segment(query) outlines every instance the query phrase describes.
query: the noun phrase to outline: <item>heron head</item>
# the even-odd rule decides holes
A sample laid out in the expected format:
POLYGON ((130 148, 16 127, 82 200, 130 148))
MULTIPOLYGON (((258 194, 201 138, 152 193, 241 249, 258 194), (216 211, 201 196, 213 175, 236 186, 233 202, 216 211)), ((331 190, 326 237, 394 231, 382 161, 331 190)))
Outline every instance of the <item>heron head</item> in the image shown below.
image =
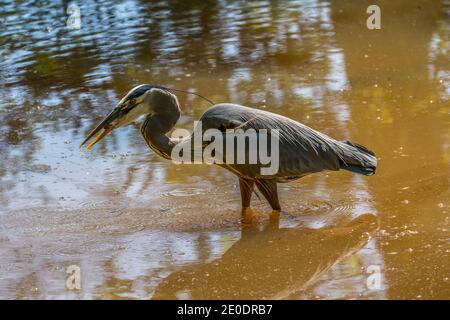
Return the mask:
POLYGON ((172 94, 168 93, 163 94, 161 93, 166 92, 165 88, 160 86, 155 85, 143 84, 134 88, 125 95, 109 115, 93 130, 89 134, 85 139, 80 146, 82 146, 95 135, 99 133, 84 150, 87 151, 112 131, 120 127, 127 125, 131 123, 141 116, 158 112, 155 101, 159 99, 159 96, 163 95, 172 94))

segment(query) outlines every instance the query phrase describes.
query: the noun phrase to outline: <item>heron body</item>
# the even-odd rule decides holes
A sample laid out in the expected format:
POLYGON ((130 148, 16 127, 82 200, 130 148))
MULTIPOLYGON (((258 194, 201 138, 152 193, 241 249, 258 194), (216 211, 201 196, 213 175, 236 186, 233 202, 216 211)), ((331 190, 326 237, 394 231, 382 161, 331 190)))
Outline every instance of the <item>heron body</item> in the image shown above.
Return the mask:
MULTIPOLYGON (((202 132, 211 129, 217 129, 224 133, 230 130, 239 129, 269 130, 277 129, 279 133, 279 168, 275 174, 267 175, 261 175, 261 163, 226 163, 218 164, 238 176, 243 208, 249 207, 251 199, 255 186, 267 200, 274 210, 281 210, 276 184, 297 179, 309 174, 327 170, 338 170, 342 169, 365 175, 374 175, 376 168, 377 160, 373 152, 363 146, 347 141, 338 141, 309 127, 289 118, 269 112, 234 104, 224 103, 211 106, 199 120, 202 126, 202 132)), ((120 102, 110 115, 96 128, 88 135, 83 144, 101 130, 100 134, 85 148, 88 149, 114 129, 127 124, 133 121, 143 114, 147 115, 141 127, 141 132, 148 146, 159 155, 167 159, 171 159, 172 150, 177 144, 193 138, 193 135, 184 139, 175 139, 168 136, 177 123, 181 113, 177 97, 168 89, 160 86, 148 85, 141 85, 131 90, 120 102)))

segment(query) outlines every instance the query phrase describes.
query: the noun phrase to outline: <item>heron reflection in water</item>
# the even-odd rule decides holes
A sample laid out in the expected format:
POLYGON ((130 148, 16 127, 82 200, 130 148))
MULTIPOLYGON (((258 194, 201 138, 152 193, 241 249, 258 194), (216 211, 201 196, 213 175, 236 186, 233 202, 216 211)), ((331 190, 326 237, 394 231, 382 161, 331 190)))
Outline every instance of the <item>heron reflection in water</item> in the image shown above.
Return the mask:
MULTIPOLYGON (((261 175, 262 163, 226 163, 218 164, 238 176, 243 209, 250 207, 250 202, 255 186, 268 201, 274 211, 281 210, 277 189, 277 183, 292 181, 309 174, 327 170, 338 170, 342 169, 365 175, 374 175, 377 164, 377 160, 373 152, 361 145, 347 141, 339 141, 289 118, 276 114, 231 103, 223 103, 211 106, 201 117, 202 132, 211 129, 217 129, 224 133, 223 138, 229 130, 241 129, 245 130, 252 129, 256 131, 276 129, 279 133, 279 169, 275 174, 267 175, 261 175)), ((99 133, 85 149, 89 149, 113 130, 131 123, 141 116, 147 115, 141 127, 141 132, 146 142, 151 149, 163 158, 171 159, 172 150, 179 142, 194 139, 194 134, 184 139, 179 139, 168 137, 169 132, 174 128, 181 114, 179 103, 172 89, 157 85, 144 84, 134 88, 120 101, 116 107, 85 139, 81 145, 83 145, 95 135, 99 133)))
POLYGON ((152 299, 174 299, 178 298, 201 299, 279 299, 288 298, 308 288, 312 285, 334 265, 343 259, 358 251, 367 244, 370 238, 378 228, 378 220, 373 214, 364 214, 343 226, 314 229, 299 226, 292 228, 279 228, 277 218, 272 218, 264 230, 260 230, 254 223, 243 226, 241 238, 218 259, 205 264, 200 263, 184 267, 172 273, 160 282, 152 295, 152 299))

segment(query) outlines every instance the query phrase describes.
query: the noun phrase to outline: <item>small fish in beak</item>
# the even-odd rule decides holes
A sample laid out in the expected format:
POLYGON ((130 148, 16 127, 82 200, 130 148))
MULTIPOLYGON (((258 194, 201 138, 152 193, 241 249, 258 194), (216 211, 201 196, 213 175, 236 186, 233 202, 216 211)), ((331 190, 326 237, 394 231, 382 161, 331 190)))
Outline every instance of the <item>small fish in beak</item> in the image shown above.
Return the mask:
MULTIPOLYGON (((88 151, 91 148, 99 141, 115 128, 112 127, 104 127, 101 132, 96 136, 92 142, 83 149, 84 152, 88 151)), ((84 143, 81 145, 82 146, 84 143)))
POLYGON ((89 145, 86 146, 83 151, 85 152, 89 150, 91 148, 99 141, 115 129, 115 125, 113 125, 113 122, 119 117, 120 111, 120 110, 116 108, 113 112, 112 112, 93 130, 89 134, 81 144, 80 147, 82 147, 89 140, 95 135, 99 132, 100 132, 89 145))

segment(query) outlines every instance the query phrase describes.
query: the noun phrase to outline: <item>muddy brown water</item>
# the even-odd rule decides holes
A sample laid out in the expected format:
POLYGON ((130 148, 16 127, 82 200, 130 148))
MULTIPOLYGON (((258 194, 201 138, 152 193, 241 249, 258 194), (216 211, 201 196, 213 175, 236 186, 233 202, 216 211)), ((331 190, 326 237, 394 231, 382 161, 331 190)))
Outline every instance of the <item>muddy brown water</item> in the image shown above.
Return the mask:
MULTIPOLYGON (((67 29, 67 1, 48 1, 43 4, 0 0, 0 298, 164 298, 415 299, 450 298, 450 124, 449 1, 377 1, 382 11, 382 30, 368 30, 365 24, 369 1, 266 1, 246 2, 212 1, 86 1, 80 2, 81 30, 67 29), (348 139, 370 147, 380 159, 376 176, 364 177, 345 172, 323 172, 279 187, 283 210, 279 216, 272 214, 266 202, 253 198, 253 210, 242 216, 236 177, 218 167, 195 165, 175 165, 150 152, 137 129, 139 124, 118 130, 85 154, 78 147, 85 134, 105 115, 130 88, 139 83, 156 83, 201 93, 216 102, 234 102, 286 115, 339 139, 348 139), (81 267, 81 291, 66 289, 66 268, 72 264, 81 267)), ((179 94, 183 115, 178 126, 189 130, 209 104, 197 98, 179 94)))

